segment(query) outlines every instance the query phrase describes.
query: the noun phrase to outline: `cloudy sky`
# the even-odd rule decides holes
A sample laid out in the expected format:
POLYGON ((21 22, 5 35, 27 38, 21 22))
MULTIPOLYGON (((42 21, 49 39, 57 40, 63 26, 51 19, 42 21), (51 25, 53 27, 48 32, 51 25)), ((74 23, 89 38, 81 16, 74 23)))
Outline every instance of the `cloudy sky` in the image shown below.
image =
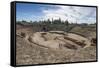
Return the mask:
POLYGON ((46 20, 48 19, 52 20, 53 17, 53 19, 57 19, 61 18, 62 21, 68 20, 69 21, 75 23, 75 22, 80 23, 92 23, 96 22, 96 7, 87 7, 73 6, 69 6, 55 5, 36 4, 21 3, 17 3, 16 6, 16 17, 17 21, 23 21, 21 20, 32 21, 46 20))

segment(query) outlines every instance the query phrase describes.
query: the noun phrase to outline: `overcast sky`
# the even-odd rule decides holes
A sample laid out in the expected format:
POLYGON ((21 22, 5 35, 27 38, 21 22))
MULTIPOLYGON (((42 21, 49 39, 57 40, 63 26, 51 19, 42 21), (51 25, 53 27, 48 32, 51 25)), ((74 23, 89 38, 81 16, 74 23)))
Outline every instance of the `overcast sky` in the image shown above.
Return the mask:
POLYGON ((36 4, 21 3, 17 3, 16 6, 16 13, 17 21, 23 21, 21 20, 32 21, 46 20, 48 19, 52 20, 52 18, 55 19, 61 18, 62 21, 68 20, 70 22, 77 23, 75 22, 80 23, 95 23, 96 21, 96 8, 94 7, 87 7, 73 6, 69 6, 55 5, 36 4))

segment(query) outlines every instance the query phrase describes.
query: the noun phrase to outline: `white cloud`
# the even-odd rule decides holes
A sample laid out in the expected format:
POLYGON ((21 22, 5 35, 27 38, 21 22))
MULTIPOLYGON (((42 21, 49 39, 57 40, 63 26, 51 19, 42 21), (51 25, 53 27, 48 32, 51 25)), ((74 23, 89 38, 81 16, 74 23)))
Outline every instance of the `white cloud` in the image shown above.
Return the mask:
POLYGON ((44 16, 43 20, 44 19, 50 19, 51 21, 52 17, 54 19, 62 18, 60 19, 64 21, 66 20, 70 20, 69 21, 74 23, 75 22, 77 21, 79 23, 94 23, 96 19, 96 8, 90 7, 83 7, 69 6, 59 6, 59 8, 55 9, 53 9, 43 10, 44 16))

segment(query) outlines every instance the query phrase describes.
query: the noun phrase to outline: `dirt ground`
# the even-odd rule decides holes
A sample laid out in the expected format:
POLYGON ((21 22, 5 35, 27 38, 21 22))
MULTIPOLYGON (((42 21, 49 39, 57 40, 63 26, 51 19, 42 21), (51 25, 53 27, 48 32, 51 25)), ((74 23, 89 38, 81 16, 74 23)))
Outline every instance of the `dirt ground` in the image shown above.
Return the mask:
POLYGON ((33 32, 33 30, 30 26, 30 28, 21 28, 21 27, 15 31, 17 32, 16 35, 16 61, 17 65, 23 65, 34 64, 38 64, 55 63, 71 62, 84 61, 95 61, 96 59, 96 44, 93 46, 91 46, 91 39, 89 39, 86 37, 84 37, 80 35, 72 33, 68 33, 63 31, 56 31, 40 32, 33 32))

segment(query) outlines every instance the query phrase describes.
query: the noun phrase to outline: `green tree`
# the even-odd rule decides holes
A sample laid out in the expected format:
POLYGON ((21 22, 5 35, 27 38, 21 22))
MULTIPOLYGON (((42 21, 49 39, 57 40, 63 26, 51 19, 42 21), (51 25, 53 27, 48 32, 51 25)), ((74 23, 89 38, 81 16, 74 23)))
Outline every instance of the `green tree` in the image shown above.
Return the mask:
POLYGON ((66 31, 68 34, 69 24, 68 20, 65 20, 66 30, 66 31))

